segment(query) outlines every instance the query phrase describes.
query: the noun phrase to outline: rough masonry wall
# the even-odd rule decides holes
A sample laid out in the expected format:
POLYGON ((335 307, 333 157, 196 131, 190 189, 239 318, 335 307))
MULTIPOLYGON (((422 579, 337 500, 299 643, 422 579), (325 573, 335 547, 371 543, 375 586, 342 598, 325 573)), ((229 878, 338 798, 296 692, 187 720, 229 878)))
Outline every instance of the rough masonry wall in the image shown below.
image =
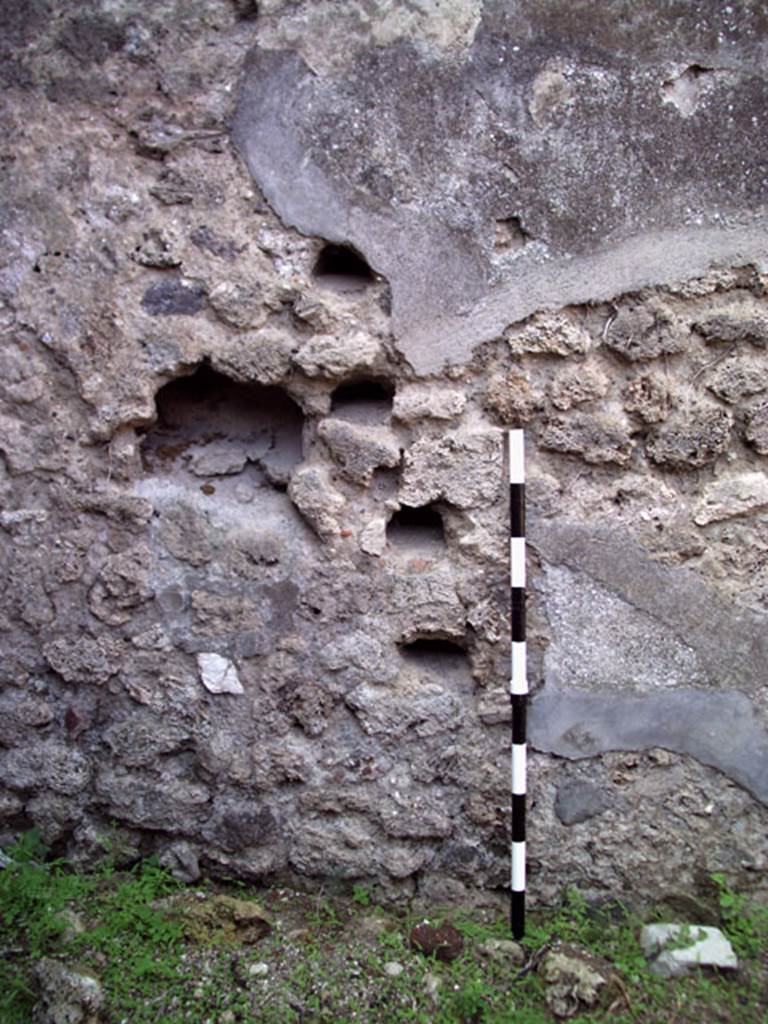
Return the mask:
POLYGON ((531 892, 549 901, 566 885, 630 898, 695 887, 714 869, 763 886, 768 862, 768 639, 768 306, 759 182, 762 156, 749 111, 766 87, 756 69, 766 39, 757 4, 732 32, 706 4, 656 44, 645 28, 659 13, 650 2, 612 37, 557 21, 558 4, 416 3, 393 13, 390 5, 201 2, 73 5, 36 2, 8 6, 5 74, 0 469, 2 691, 0 695, 0 839, 36 824, 57 850, 87 861, 114 827, 129 852, 156 852, 189 879, 202 870, 249 878, 364 879, 388 895, 460 899, 508 883, 509 744, 506 519, 502 429, 526 426, 530 470, 531 892), (704 166, 675 137, 716 138, 722 158, 704 166), (625 149, 610 166, 594 158, 621 137, 625 149), (496 135, 477 111, 495 97, 496 135), (622 130, 599 136, 618 104, 622 130))

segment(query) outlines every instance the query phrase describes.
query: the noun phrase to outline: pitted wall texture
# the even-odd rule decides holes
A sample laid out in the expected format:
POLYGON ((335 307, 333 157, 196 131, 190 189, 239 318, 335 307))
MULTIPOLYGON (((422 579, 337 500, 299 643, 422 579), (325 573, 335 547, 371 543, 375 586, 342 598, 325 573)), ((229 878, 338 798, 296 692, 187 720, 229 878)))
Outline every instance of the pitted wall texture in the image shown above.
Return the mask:
POLYGON ((509 748, 506 506, 501 447, 504 428, 526 427, 529 469, 532 895, 550 901, 566 886, 634 899, 695 885, 715 869, 760 886, 768 863, 768 704, 765 667, 768 596, 768 308, 764 226, 765 140, 753 120, 765 106, 763 6, 706 4, 608 3, 601 17, 562 3, 322 3, 51 4, 40 1, 7 11, 0 284, 0 550, 6 583, 0 598, 0 839, 36 824, 59 852, 88 860, 115 826, 127 848, 157 854, 189 879, 203 870, 254 879, 367 880, 391 897, 461 898, 502 891, 508 880, 509 748))

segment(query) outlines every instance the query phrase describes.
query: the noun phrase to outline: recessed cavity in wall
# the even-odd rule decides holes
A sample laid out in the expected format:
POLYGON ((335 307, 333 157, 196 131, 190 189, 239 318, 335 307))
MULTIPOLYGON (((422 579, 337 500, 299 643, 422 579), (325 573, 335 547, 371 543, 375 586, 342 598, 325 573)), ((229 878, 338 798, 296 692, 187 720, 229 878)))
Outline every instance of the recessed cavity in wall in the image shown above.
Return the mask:
POLYGON ((399 647, 403 659, 421 674, 434 677, 439 681, 450 679, 470 684, 471 680, 471 668, 467 651, 460 642, 438 637, 421 637, 409 642, 400 643, 399 647))
POLYGON ((443 518, 440 511, 432 504, 419 507, 402 506, 392 517, 387 527, 387 540, 392 547, 408 554, 425 554, 434 557, 446 547, 443 518))
POLYGON ((375 275, 365 259, 353 247, 335 244, 327 244, 321 250, 317 257, 313 271, 313 275, 318 285, 326 289, 341 293, 360 293, 375 282, 375 275))
POLYGON ((532 236, 525 230, 519 217, 515 216, 496 220, 494 246, 496 250, 501 252, 518 250, 522 248, 530 241, 532 236))
POLYGON ((690 117, 696 110, 707 86, 715 77, 715 70, 696 64, 691 64, 678 76, 663 83, 662 90, 662 97, 664 102, 673 105, 683 117, 690 117))
POLYGON ((145 471, 155 477, 172 478, 177 486, 195 489, 209 497, 234 497, 241 502, 248 501, 248 491, 267 488, 273 492, 284 492, 294 467, 302 458, 303 415, 297 405, 279 388, 235 382, 203 364, 190 376, 174 380, 162 388, 156 396, 157 420, 142 439, 142 454, 145 471))
POLYGON ((394 387, 389 381, 372 378, 349 380, 342 384, 333 392, 331 410, 333 416, 360 423, 377 423, 388 420, 391 414, 394 394, 394 387))

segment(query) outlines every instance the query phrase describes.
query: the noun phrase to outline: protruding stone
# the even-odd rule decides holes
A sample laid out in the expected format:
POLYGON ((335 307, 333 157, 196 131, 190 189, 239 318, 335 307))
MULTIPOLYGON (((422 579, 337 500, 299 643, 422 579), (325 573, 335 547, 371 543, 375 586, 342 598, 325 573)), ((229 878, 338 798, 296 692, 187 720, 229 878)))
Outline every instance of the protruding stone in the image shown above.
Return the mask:
POLYGON ((693 329, 710 343, 742 344, 747 343, 762 349, 768 346, 768 316, 751 306, 739 306, 735 305, 730 308, 723 310, 693 324, 693 329))
POLYGON ((397 389, 393 404, 393 416, 402 422, 410 423, 425 419, 449 420, 460 416, 466 406, 466 394, 457 388, 416 384, 406 384, 397 389))
POLYGON ((94 976, 74 971, 57 960, 45 957, 36 964, 34 972, 39 986, 40 994, 32 1014, 32 1024, 99 1024, 104 997, 100 983, 94 976))
POLYGON ((601 398, 607 393, 610 383, 608 378, 599 368, 586 365, 569 368, 559 375, 551 385, 550 392, 552 404, 561 411, 567 411, 573 407, 601 398))
POLYGON ((768 507, 768 480, 764 473, 757 472, 744 474, 736 477, 726 477, 709 485, 693 514, 693 520, 697 525, 702 526, 715 522, 752 513, 765 511, 768 507))
POLYGON ((244 691, 235 667, 230 660, 212 652, 197 654, 197 660, 201 681, 207 690, 214 694, 225 694, 242 695, 244 691))
POLYGON ((687 346, 687 335, 674 315, 663 303, 655 299, 642 304, 629 305, 621 309, 605 334, 605 345, 632 362, 653 360, 663 355, 679 353, 687 346))
POLYGON ((418 441, 406 452, 399 499, 402 503, 419 508, 441 498, 460 508, 477 508, 490 505, 499 497, 501 485, 499 470, 501 455, 501 437, 498 431, 468 434, 450 434, 438 439, 424 438, 418 441))
POLYGON ((652 959, 651 969, 654 973, 667 977, 672 977, 684 974, 694 967, 711 967, 723 970, 737 970, 739 966, 738 960, 729 940, 718 928, 694 924, 688 925, 659 923, 643 926, 640 938, 641 947, 647 958, 652 959))
POLYGON ((318 433, 329 449, 334 459, 345 476, 358 483, 365 485, 369 484, 374 470, 379 467, 393 468, 399 464, 401 456, 400 445, 397 438, 389 428, 380 426, 361 425, 343 420, 327 418, 320 423, 318 433))
POLYGON ((633 444, 624 425, 613 420, 580 413, 575 413, 567 417, 554 417, 547 423, 542 432, 540 442, 543 448, 554 451, 581 456, 586 462, 599 464, 604 463, 626 464, 631 457, 633 444))
POLYGON ((764 404, 757 409, 748 420, 745 432, 745 436, 759 454, 764 455, 768 454, 768 404, 764 404))
POLYGON ((331 335, 318 335, 309 340, 294 357, 296 363, 308 376, 339 377, 354 371, 372 368, 380 354, 380 344, 377 339, 363 333, 357 333, 350 336, 338 337, 331 335))
POLYGON ((702 408, 680 413, 667 421, 647 442, 646 451, 650 459, 657 464, 675 469, 687 469, 698 468, 715 461, 726 449, 730 440, 731 418, 727 411, 719 408, 702 408))
POLYGON ((503 375, 495 375, 490 378, 486 395, 485 406, 499 424, 506 427, 520 426, 530 421, 544 405, 543 396, 534 390, 526 377, 519 372, 514 371, 503 375))
POLYGON ((526 353, 550 354, 566 357, 586 353, 592 346, 592 340, 589 335, 576 321, 573 317, 565 313, 556 314, 535 314, 524 326, 508 328, 506 335, 510 350, 515 355, 526 353))
POLYGON ((288 488, 288 494, 302 515, 321 538, 326 539, 340 535, 340 517, 346 505, 346 501, 342 494, 333 487, 326 469, 314 466, 303 466, 294 473, 288 488))

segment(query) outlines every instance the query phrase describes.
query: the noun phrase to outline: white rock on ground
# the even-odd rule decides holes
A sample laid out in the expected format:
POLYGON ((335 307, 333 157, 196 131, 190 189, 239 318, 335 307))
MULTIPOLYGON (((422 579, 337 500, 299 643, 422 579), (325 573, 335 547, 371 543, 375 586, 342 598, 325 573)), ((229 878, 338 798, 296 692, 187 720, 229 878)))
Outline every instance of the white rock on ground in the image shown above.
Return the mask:
POLYGON ((197 660, 202 683, 209 692, 216 694, 226 694, 242 695, 244 691, 233 663, 223 656, 211 652, 197 654, 197 660))
POLYGON ((33 1010, 32 1018, 33 1024, 98 1024, 103 1000, 103 992, 97 979, 92 976, 75 972, 52 958, 44 958, 36 965, 35 972, 40 992, 38 1001, 33 1010))
POLYGON ((668 977, 684 974, 692 967, 703 966, 731 970, 738 970, 738 960, 729 940, 719 929, 709 926, 670 924, 651 924, 642 929, 640 940, 642 950, 649 959, 655 956, 651 964, 652 972, 668 977), (685 946, 680 945, 690 934, 690 942, 685 946))

